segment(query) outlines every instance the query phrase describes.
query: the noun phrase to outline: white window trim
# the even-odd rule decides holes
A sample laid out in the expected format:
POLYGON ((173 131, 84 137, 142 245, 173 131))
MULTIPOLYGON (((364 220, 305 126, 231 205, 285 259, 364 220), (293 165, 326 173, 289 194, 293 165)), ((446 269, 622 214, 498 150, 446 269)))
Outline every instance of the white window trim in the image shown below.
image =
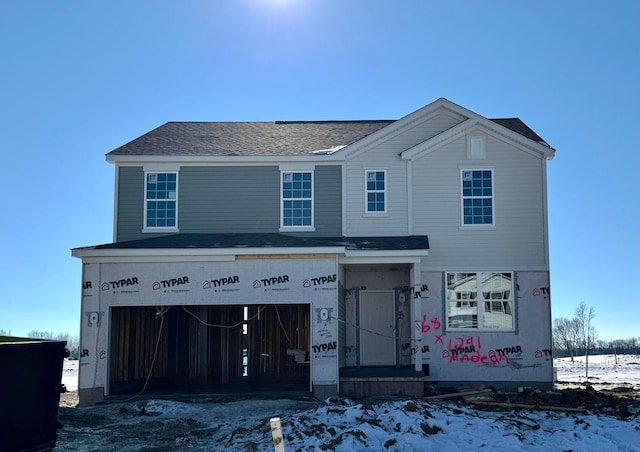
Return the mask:
MULTIPOLYGON (((446 327, 447 331, 458 332, 512 332, 516 331, 516 292, 515 271, 499 271, 449 271, 445 272, 445 286, 444 288, 445 292, 444 299, 445 305, 444 314, 446 327), (448 274, 465 273, 470 274, 472 273, 477 275, 476 284, 476 291, 477 295, 475 300, 468 300, 475 302, 475 306, 477 310, 477 328, 462 328, 448 327, 449 324, 450 302, 463 302, 463 300, 448 299, 448 274), (482 275, 490 273, 509 273, 511 276, 511 284, 510 297, 506 300, 502 299, 500 300, 484 299, 482 291, 482 275), (512 324, 511 328, 485 328, 480 326, 484 320, 484 313, 493 311, 485 311, 485 302, 493 303, 498 301, 504 303, 504 302, 511 303, 511 310, 512 324)), ((505 307, 503 303, 503 312, 505 307)))
MULTIPOLYGON (((279 194, 280 200, 279 206, 280 212, 280 225, 279 232, 310 232, 315 231, 315 192, 314 188, 315 182, 315 172, 313 168, 309 169, 309 165, 303 169, 285 167, 280 169, 280 190, 279 194), (283 175, 286 173, 311 173, 311 225, 307 226, 284 226, 284 208, 283 187, 283 175)), ((303 200, 308 198, 299 198, 303 200)))
MULTIPOLYGON (((459 184, 460 190, 460 223, 459 230, 496 230, 496 201, 495 172, 493 167, 479 167, 475 168, 466 166, 462 167, 459 166, 460 174, 460 180, 459 184), (492 191, 491 200, 492 198, 492 224, 464 224, 464 200, 465 198, 463 190, 463 173, 466 171, 491 171, 492 191)), ((476 197, 466 197, 472 199, 476 197)), ((483 196, 482 198, 488 198, 483 196)))
POLYGON ((388 189, 387 191, 388 184, 387 171, 384 169, 380 169, 366 168, 364 174, 364 212, 365 216, 375 216, 373 217, 387 216, 388 212, 388 189), (382 172, 384 176, 384 189, 382 192, 384 195, 384 211, 368 211, 368 196, 369 192, 375 193, 379 193, 381 190, 375 190, 369 191, 367 188, 367 179, 368 173, 373 172, 382 172))
POLYGON ((154 233, 179 232, 178 224, 179 214, 179 171, 173 167, 169 167, 165 168, 161 167, 155 168, 144 167, 144 182, 143 205, 143 224, 142 233, 154 233), (147 186, 148 174, 161 174, 176 174, 176 195, 175 199, 176 207, 176 226, 166 227, 147 227, 147 186))

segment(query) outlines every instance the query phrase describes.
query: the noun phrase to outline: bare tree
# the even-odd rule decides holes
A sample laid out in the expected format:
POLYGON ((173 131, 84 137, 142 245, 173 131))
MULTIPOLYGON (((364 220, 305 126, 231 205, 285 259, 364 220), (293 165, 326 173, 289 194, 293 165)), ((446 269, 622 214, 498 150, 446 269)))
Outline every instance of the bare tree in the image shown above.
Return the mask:
POLYGON ((67 343, 66 347, 69 352, 69 356, 74 359, 77 359, 79 356, 79 335, 72 335, 68 333, 57 333, 53 339, 61 341, 66 341, 67 343))
POLYGON ((579 327, 579 340, 585 351, 585 378, 588 379, 588 358, 590 347, 597 338, 597 332, 595 328, 592 324, 592 321, 595 317, 595 309, 591 306, 587 306, 585 302, 581 302, 575 312, 575 318, 579 327))
POLYGON ((50 340, 54 338, 54 334, 51 332, 43 331, 31 330, 27 335, 28 338, 41 339, 50 340))
MULTIPOLYGON (((554 356, 558 357, 565 356, 575 356, 583 351, 585 347, 584 341, 580 339, 583 335, 577 333, 582 331, 580 327, 576 328, 579 324, 576 318, 569 319, 563 318, 554 319, 553 330, 553 338, 554 356)), ((590 330, 590 351, 599 354, 613 354, 617 365, 617 355, 622 354, 640 354, 640 338, 633 337, 625 339, 606 340, 600 339, 598 333, 592 324, 590 330)))
POLYGON ((69 357, 76 359, 79 357, 79 335, 72 335, 68 333, 55 333, 46 331, 42 331, 32 330, 26 336, 30 338, 50 340, 64 341, 68 342, 67 343, 66 347, 69 352, 69 357))
POLYGON ((563 317, 554 319, 553 330, 553 336, 554 344, 557 348, 557 349, 566 351, 571 356, 571 362, 574 361, 576 335, 575 334, 574 322, 571 320, 563 317))

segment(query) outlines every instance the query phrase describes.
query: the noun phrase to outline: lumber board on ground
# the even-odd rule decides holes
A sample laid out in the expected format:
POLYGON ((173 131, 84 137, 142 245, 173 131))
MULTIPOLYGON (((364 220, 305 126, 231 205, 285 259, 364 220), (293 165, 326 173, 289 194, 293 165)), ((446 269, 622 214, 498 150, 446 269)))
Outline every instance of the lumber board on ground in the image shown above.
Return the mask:
POLYGON ((444 394, 437 395, 425 397, 424 396, 423 400, 433 400, 467 396, 484 394, 491 393, 493 389, 485 389, 483 390, 467 391, 463 392, 444 394))
POLYGON ((470 403, 477 405, 485 405, 502 407, 517 408, 529 409, 536 410, 543 410, 564 411, 571 412, 588 413, 587 409, 580 408, 564 407, 559 406, 537 405, 530 404, 508 403, 501 402, 483 401, 470 401, 470 403))

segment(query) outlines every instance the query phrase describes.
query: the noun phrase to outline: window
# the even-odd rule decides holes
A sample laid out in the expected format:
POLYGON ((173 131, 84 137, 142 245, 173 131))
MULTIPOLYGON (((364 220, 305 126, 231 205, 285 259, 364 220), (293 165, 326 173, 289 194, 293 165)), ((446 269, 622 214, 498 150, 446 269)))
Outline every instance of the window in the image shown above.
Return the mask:
POLYGON ((366 171, 366 213, 374 213, 378 212, 382 213, 386 212, 386 204, 385 200, 386 194, 386 171, 366 171))
POLYGON ((494 225, 493 204, 493 170, 462 170, 462 211, 463 225, 494 225))
POLYGON ((513 316, 513 278, 511 272, 476 272, 472 273, 446 273, 447 289, 447 324, 450 329, 503 330, 510 330, 514 329, 513 316), (481 297, 481 303, 478 303, 478 297, 481 297))
POLYGON ((282 172, 281 226, 288 228, 309 228, 313 227, 313 179, 312 172, 282 172))
POLYGON ((154 228, 177 228, 177 173, 146 173, 145 186, 145 228, 149 229, 154 228))

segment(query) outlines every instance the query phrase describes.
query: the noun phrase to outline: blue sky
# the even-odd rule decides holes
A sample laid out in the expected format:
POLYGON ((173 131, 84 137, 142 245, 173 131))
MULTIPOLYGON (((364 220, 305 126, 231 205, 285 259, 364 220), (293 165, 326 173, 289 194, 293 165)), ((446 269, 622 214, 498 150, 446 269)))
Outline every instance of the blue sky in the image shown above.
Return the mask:
POLYGON ((595 324, 603 339, 640 337, 638 283, 640 279, 640 1, 624 0, 611 2, 557 1, 519 2, 453 2, 352 0, 220 0, 72 2, 6 0, 0 3, 0 125, 0 144, 7 181, 3 199, 0 250, 0 328, 20 336, 32 330, 79 333, 81 262, 70 255, 70 249, 112 241, 114 167, 105 162, 104 154, 168 121, 223 121, 357 119, 397 119, 443 96, 486 117, 519 117, 557 150, 548 175, 553 317, 571 317, 580 301, 596 308, 595 324))

